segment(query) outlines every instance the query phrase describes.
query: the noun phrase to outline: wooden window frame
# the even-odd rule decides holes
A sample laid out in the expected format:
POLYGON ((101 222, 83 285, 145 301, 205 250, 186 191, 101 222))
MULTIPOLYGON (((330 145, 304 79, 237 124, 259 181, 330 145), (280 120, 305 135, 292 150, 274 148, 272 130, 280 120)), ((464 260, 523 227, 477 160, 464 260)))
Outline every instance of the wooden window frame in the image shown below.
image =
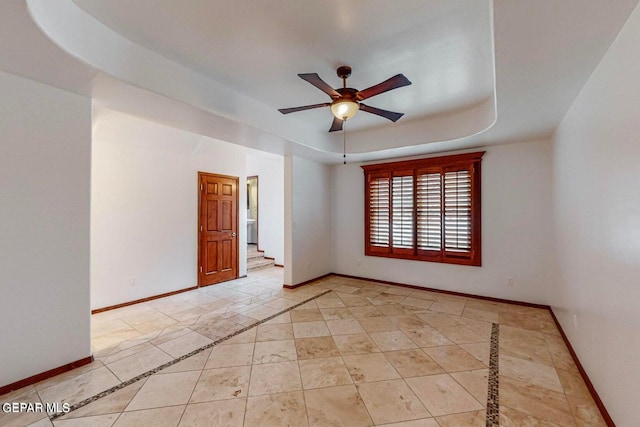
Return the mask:
MULTIPOLYGON (((373 256, 475 266, 481 266, 481 160, 485 152, 477 152, 420 159, 361 166, 364 172, 365 194, 364 212, 365 216, 365 256, 373 256), (417 180, 419 173, 439 173, 442 181, 445 172, 468 170, 470 178, 471 197, 470 218, 470 250, 466 252, 449 251, 444 243, 445 224, 444 219, 444 203, 440 206, 442 216, 440 232, 442 241, 441 247, 437 250, 418 249, 418 203, 417 180), (392 211, 393 189, 392 181, 394 176, 413 176, 413 248, 393 248, 393 215, 392 211), (388 238, 388 246, 372 245, 370 237, 371 233, 370 184, 371 179, 389 179, 389 196, 388 209, 389 213, 388 238)), ((443 184, 439 190, 444 194, 445 189, 443 184)), ((443 201, 445 196, 441 195, 443 201)))

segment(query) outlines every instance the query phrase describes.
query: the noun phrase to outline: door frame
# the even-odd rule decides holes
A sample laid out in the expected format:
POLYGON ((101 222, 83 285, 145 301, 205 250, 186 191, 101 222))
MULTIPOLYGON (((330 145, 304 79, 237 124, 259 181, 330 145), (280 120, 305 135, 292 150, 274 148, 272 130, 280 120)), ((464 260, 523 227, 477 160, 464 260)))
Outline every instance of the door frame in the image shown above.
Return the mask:
POLYGON ((198 171, 197 182, 198 201, 197 208, 197 236, 197 254, 198 252, 196 269, 197 275, 197 286, 198 288, 211 285, 202 285, 203 272, 202 271, 202 245, 203 236, 202 211, 202 194, 203 190, 202 177, 205 176, 215 177, 228 179, 232 179, 236 181, 236 195, 235 199, 236 207, 236 218, 237 236, 235 260, 236 276, 233 280, 240 277, 239 261, 240 243, 239 245, 240 237, 239 206, 239 195, 240 193, 239 178, 240 177, 213 173, 198 171))

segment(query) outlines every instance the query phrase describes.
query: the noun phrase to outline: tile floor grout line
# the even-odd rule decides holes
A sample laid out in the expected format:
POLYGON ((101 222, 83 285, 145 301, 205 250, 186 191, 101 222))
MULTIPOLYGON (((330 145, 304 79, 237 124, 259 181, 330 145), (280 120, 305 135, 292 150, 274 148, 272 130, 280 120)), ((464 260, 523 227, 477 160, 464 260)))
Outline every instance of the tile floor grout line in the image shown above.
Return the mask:
POLYGON ((111 394, 132 384, 144 378, 146 378, 160 371, 176 364, 217 345, 238 335, 249 330, 307 303, 333 291, 329 289, 280 311, 265 318, 257 321, 213 342, 163 364, 157 367, 128 380, 72 405, 70 407, 68 412, 58 412, 48 416, 51 421, 52 421, 111 394))
POLYGON ((499 324, 495 323, 492 323, 492 329, 491 333, 489 367, 486 415, 486 427, 499 427, 499 324))
MULTIPOLYGON (((205 369, 206 364, 205 360, 205 364, 200 372, 198 376, 198 378, 194 384, 193 389, 192 389, 188 399, 181 414, 180 419, 177 424, 178 425, 181 423, 184 416, 195 391, 205 369)), ((124 409, 121 414, 125 412, 124 409)), ((129 403, 134 400, 133 399, 129 402, 129 403)), ((140 391, 143 388, 141 387, 140 391)))

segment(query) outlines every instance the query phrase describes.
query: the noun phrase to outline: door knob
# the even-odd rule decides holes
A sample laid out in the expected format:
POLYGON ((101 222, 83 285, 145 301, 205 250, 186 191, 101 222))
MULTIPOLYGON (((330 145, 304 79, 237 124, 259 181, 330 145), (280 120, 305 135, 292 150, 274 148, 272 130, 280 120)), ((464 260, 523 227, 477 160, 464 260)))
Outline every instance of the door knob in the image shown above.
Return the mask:
POLYGON ((236 235, 236 232, 232 232, 231 236, 234 237, 236 237, 237 233, 236 235))

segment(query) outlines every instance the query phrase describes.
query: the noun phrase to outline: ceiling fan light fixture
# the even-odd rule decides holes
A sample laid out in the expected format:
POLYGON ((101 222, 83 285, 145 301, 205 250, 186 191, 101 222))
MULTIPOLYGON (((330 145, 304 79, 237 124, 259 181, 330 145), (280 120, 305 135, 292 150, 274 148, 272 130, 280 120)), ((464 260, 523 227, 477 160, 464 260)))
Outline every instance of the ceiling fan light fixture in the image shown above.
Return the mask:
POLYGON ((345 99, 340 99, 333 102, 330 107, 332 112, 335 117, 342 120, 346 120, 350 119, 355 116, 359 109, 359 104, 353 100, 345 99))
POLYGON ((351 68, 347 66, 342 66, 337 69, 337 74, 343 81, 343 87, 335 89, 321 79, 317 73, 308 73, 298 74, 298 76, 331 97, 332 102, 322 103, 297 107, 278 109, 282 114, 286 114, 329 106, 334 116, 329 132, 342 131, 347 120, 353 118, 360 109, 368 113, 380 116, 394 122, 401 118, 404 114, 373 107, 359 102, 388 91, 412 84, 403 74, 398 74, 378 84, 360 91, 356 89, 347 87, 346 79, 351 75, 351 68))

